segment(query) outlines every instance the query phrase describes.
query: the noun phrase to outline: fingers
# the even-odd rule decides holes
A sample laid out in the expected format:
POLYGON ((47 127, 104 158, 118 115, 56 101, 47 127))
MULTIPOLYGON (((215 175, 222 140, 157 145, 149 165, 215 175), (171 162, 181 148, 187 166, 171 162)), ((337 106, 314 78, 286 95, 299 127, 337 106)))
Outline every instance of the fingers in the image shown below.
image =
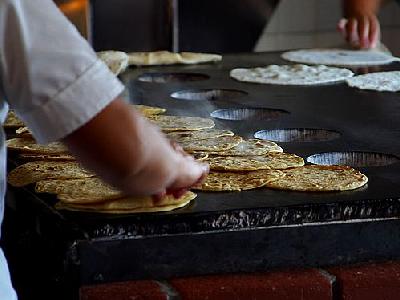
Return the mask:
POLYGON ((380 39, 380 24, 376 16, 373 16, 370 20, 369 38, 370 46, 371 48, 375 48, 377 46, 378 42, 380 39))
POLYGON ((369 35, 370 25, 369 18, 366 16, 362 16, 357 23, 358 31, 359 47, 363 49, 367 49, 370 48, 369 35))
POLYGON ((358 26, 358 22, 356 19, 352 18, 348 21, 348 22, 346 26, 346 31, 347 35, 346 38, 352 47, 359 47, 359 43, 358 26))
POLYGON ((187 189, 193 186, 207 174, 208 174, 209 168, 208 164, 196 162, 191 156, 187 157, 183 157, 179 166, 176 167, 179 169, 178 175, 174 182, 167 188, 170 190, 177 190, 186 188, 187 189))
POLYGON ((346 32, 345 33, 346 26, 348 22, 349 21, 345 18, 341 18, 343 19, 340 19, 337 25, 337 29, 340 33, 341 32, 344 36, 346 32))
POLYGON ((347 19, 342 19, 338 22, 337 27, 338 31, 341 32, 344 37, 352 47, 356 48, 367 49, 376 47, 378 42, 380 38, 380 25, 376 15, 370 16, 360 16, 347 19))
POLYGON ((193 157, 186 154, 182 159, 179 165, 177 165, 178 171, 178 175, 174 182, 162 192, 156 194, 152 196, 154 204, 162 202, 162 198, 168 195, 173 195, 174 198, 178 199, 182 197, 191 187, 201 184, 204 180, 209 172, 209 168, 208 164, 196 162, 193 157))
POLYGON ((158 193, 152 196, 153 202, 155 204, 157 204, 161 202, 164 196, 165 198, 166 194, 166 191, 164 191, 159 193, 158 193))

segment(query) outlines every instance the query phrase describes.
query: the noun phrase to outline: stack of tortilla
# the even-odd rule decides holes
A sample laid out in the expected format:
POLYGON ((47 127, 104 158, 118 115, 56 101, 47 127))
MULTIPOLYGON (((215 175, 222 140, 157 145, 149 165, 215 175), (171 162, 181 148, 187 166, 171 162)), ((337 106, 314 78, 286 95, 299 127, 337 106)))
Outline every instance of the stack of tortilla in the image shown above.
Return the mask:
MULTIPOLYGON (((367 184, 368 178, 358 171, 346 166, 323 166, 311 165, 305 166, 302 158, 294 154, 285 153, 281 147, 272 141, 256 139, 245 139, 228 130, 214 128, 214 120, 206 118, 162 115, 166 109, 144 106, 136 106, 149 120, 161 128, 168 138, 181 145, 183 149, 199 160, 207 162, 210 166, 210 173, 202 184, 195 187, 196 190, 209 191, 240 191, 264 187, 274 189, 301 191, 338 191, 355 189, 367 184)), ((28 162, 9 172, 8 181, 12 186, 20 187, 35 183, 35 192, 56 194, 59 201, 56 206, 60 209, 101 212, 102 213, 125 213, 166 211, 185 206, 197 196, 194 192, 188 192, 179 199, 168 196, 155 204, 151 197, 132 198, 113 188, 79 165, 63 144, 53 143, 44 146, 36 144, 26 128, 20 128, 17 132, 21 136, 7 141, 8 150, 18 152, 21 158, 28 162)))
POLYGON ((56 205, 56 208, 60 209, 86 211, 91 211, 116 214, 145 212, 168 211, 185 206, 197 196, 192 192, 188 192, 178 199, 171 196, 167 196, 155 203, 151 197, 128 197, 118 190, 108 185, 89 171, 85 169, 76 162, 65 162, 45 161, 26 162, 10 172, 8 176, 8 183, 15 187, 22 187, 31 184, 35 184, 35 191, 38 193, 45 193, 56 194, 59 201, 56 205))
MULTIPOLYGON (((91 211, 114 214, 148 212, 168 211, 185 206, 197 196, 194 192, 188 192, 178 199, 171 196, 166 196, 155 203, 151 197, 128 197, 121 192, 108 185, 89 171, 80 166, 62 143, 56 142, 45 145, 40 145, 35 142, 29 129, 16 117, 15 112, 10 112, 8 120, 8 128, 17 128, 16 133, 17 137, 7 140, 7 146, 10 152, 18 153, 19 159, 26 162, 10 172, 8 176, 8 182, 15 187, 22 187, 31 184, 35 184, 35 192, 56 194, 59 201, 55 208, 68 210, 91 211)), ((140 105, 135 105, 136 109, 146 117, 157 115, 166 112, 163 108, 140 105)), ((198 155, 199 159, 204 159, 205 155, 198 155)), ((183 120, 180 126, 187 126, 183 120)))
POLYGON ((274 189, 304 191, 338 191, 355 189, 367 184, 368 178, 358 171, 346 166, 318 166, 314 165, 304 166, 304 159, 294 154, 285 153, 281 147, 272 141, 253 139, 244 139, 227 130, 209 129, 204 130, 174 131, 167 133, 168 137, 181 145, 184 150, 196 156, 203 155, 203 160, 209 164, 211 170, 204 183, 194 189, 205 191, 238 191, 266 187, 274 189))

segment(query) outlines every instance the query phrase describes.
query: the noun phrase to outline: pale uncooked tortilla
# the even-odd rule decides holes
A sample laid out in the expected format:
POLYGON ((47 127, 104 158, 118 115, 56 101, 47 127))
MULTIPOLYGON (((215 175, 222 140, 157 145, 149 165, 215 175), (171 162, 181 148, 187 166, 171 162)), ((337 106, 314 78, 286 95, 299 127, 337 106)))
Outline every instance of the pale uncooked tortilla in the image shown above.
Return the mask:
POLYGON ((386 91, 395 92, 400 91, 400 71, 393 71, 391 72, 384 72, 372 73, 356 76, 347 80, 349 86, 365 90, 386 91))
POLYGON ((330 67, 324 65, 314 66, 309 66, 301 64, 297 64, 295 65, 270 65, 266 67, 260 67, 249 69, 240 68, 238 69, 233 69, 230 74, 231 77, 239 81, 268 84, 291 85, 316 85, 342 81, 354 75, 353 72, 347 69, 330 67))
POLYGON ((221 61, 222 57, 221 55, 205 53, 199 53, 187 52, 175 53, 167 51, 156 51, 154 52, 133 52, 128 54, 129 58, 129 65, 145 66, 156 65, 186 64, 195 64, 209 62, 214 62, 221 61))
POLYGON ((124 71, 128 66, 129 57, 128 56, 125 52, 117 51, 103 51, 97 53, 98 57, 104 62, 115 75, 118 75, 124 71))
POLYGON ((293 62, 309 64, 315 64, 343 66, 367 66, 388 64, 399 59, 389 54, 381 52, 368 50, 355 50, 333 49, 306 49, 304 50, 299 50, 286 52, 281 55, 283 59, 293 62))

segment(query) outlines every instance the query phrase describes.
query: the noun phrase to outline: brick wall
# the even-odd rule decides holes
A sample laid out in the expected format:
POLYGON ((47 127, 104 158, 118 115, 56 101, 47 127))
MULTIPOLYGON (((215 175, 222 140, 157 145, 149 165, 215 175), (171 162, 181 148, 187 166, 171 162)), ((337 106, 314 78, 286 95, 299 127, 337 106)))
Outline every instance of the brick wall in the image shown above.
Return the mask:
POLYGON ((280 300, 389 300, 400 299, 400 262, 385 262, 348 266, 335 267, 324 269, 295 270, 247 274, 214 275, 188 278, 179 278, 166 281, 155 281, 149 280, 125 282, 82 287, 80 291, 80 300, 103 300, 107 299, 120 300, 157 300, 161 299, 170 300, 178 299, 183 300, 263 300, 267 299, 280 300))

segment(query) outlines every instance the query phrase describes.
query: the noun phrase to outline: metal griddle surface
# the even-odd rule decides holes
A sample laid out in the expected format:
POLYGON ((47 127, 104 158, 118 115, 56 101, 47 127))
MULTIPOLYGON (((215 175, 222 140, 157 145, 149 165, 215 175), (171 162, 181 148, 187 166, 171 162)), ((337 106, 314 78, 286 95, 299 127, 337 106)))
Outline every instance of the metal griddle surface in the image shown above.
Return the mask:
MULTIPOLYGON (((252 137, 256 131, 266 129, 301 128, 317 128, 334 130, 342 134, 339 139, 325 142, 304 142, 280 143, 286 152, 298 154, 304 158, 310 155, 323 152, 342 151, 354 151, 375 152, 400 156, 400 97, 398 93, 363 91, 351 88, 343 83, 311 87, 266 85, 237 82, 229 77, 229 71, 236 67, 250 67, 287 63, 280 58, 280 53, 252 53, 254 54, 225 55, 222 63, 184 66, 168 66, 131 68, 122 76, 127 88, 126 96, 132 103, 166 107, 168 115, 179 115, 208 117, 214 110, 224 108, 264 108, 285 110, 291 113, 274 120, 216 121, 217 128, 227 128, 244 137, 252 137), (231 99, 203 101, 178 100, 169 96, 174 92, 198 89, 231 89, 243 91, 248 95, 231 99), (209 80, 161 83, 143 82, 136 80, 141 74, 154 73, 198 73, 208 75, 209 80)), ((73 212, 60 212, 66 220, 76 223, 92 237, 112 236, 119 233, 127 234, 148 233, 169 233, 168 226, 175 226, 171 232, 186 232, 219 229, 229 229, 229 227, 253 227, 258 225, 274 225, 331 220, 391 217, 398 214, 400 194, 400 163, 387 166, 360 168, 369 178, 368 186, 354 191, 336 193, 308 193, 279 191, 264 189, 243 192, 207 193, 199 193, 194 202, 187 207, 166 213, 117 216, 98 214, 73 212), (240 211, 252 217, 254 221, 241 221, 240 211), (268 221, 259 223, 265 213, 269 213, 268 221), (236 216, 229 221, 229 214, 236 216), (152 226, 150 230, 142 229, 147 226, 152 226)), ((400 70, 400 63, 393 64, 371 69, 352 69, 356 72, 392 70, 400 70)))
MULTIPOLYGON (((214 110, 222 108, 263 108, 282 109, 291 113, 274 120, 258 120, 228 121, 216 120, 217 127, 230 129, 242 136, 251 138, 256 131, 266 129, 301 128, 317 128, 335 130, 342 134, 341 138, 326 142, 306 142, 280 143, 285 151, 297 154, 305 158, 310 155, 323 152, 342 151, 352 151, 375 152, 400 156, 400 97, 398 93, 363 91, 351 88, 344 83, 310 87, 266 85, 237 82, 229 77, 229 71, 236 67, 253 67, 271 64, 281 64, 288 63, 280 58, 280 53, 227 55, 221 64, 130 69, 129 73, 124 78, 129 88, 130 100, 135 103, 167 107, 167 114, 208 117, 214 110), (193 89, 231 89, 245 91, 249 95, 222 101, 215 100, 207 101, 193 101, 173 99, 169 95, 173 92, 193 89), (178 83, 156 83, 140 82, 135 79, 142 74, 153 72, 175 73, 192 72, 210 75, 210 80, 178 83)), ((332 202, 352 200, 393 198, 400 196, 400 163, 387 166, 364 168, 360 169, 367 174, 370 180, 367 188, 349 192, 333 193, 304 193, 275 191, 264 189, 235 193, 200 193, 193 207, 176 211, 175 214, 217 211, 228 209, 236 209, 332 202)), ((368 71, 399 70, 400 65, 396 63, 372 69, 368 71)), ((364 72, 369 70, 355 68, 355 72, 364 72)))

